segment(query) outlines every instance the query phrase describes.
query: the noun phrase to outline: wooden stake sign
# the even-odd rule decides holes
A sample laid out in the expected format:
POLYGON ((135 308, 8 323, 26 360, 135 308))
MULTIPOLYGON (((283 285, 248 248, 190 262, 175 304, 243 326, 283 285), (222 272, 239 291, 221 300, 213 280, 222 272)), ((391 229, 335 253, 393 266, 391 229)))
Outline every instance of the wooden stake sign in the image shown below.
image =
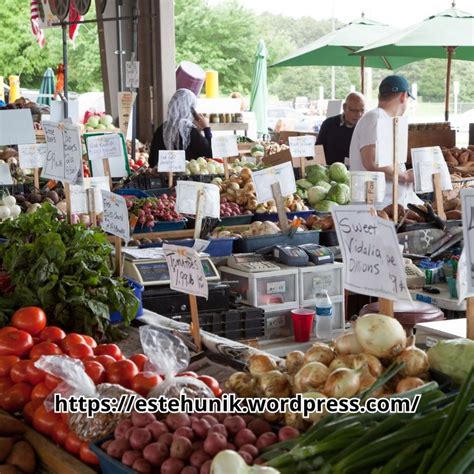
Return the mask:
POLYGON ((315 145, 316 137, 313 135, 307 135, 303 136, 288 137, 288 139, 290 150, 291 155, 293 159, 299 160, 299 163, 301 171, 301 178, 305 178, 306 174, 305 167, 306 169, 306 158, 308 157, 315 158, 315 145))
POLYGON ((228 158, 239 156, 239 153, 237 144, 237 140, 235 135, 225 135, 221 136, 213 137, 212 142, 212 153, 214 158, 223 158, 225 179, 229 179, 229 173, 228 158))
POLYGON ((173 188, 174 172, 184 172, 186 169, 186 159, 184 150, 160 150, 158 159, 157 170, 160 172, 168 172, 168 178, 169 188, 173 188))
POLYGON ((89 217, 91 226, 95 227, 97 224, 97 219, 95 201, 95 190, 94 188, 90 188, 86 190, 87 196, 87 200, 89 212, 89 217))
POLYGON ((288 220, 284 204, 284 200, 281 191, 280 183, 276 182, 271 185, 274 200, 276 204, 278 216, 279 224, 282 231, 285 232, 289 229, 288 220))
POLYGON ((394 117, 393 120, 393 220, 395 224, 398 223, 398 178, 399 174, 398 169, 398 135, 399 117, 394 117))
POLYGON ((441 219, 446 220, 446 214, 444 208, 443 196, 442 192, 441 179, 441 173, 434 173, 432 179, 433 177, 433 185, 435 201, 437 213, 441 219))
POLYGON ((18 145, 19 162, 21 169, 33 169, 34 186, 38 191, 40 187, 40 172, 46 162, 47 152, 47 145, 44 143, 38 144, 26 145, 18 145))

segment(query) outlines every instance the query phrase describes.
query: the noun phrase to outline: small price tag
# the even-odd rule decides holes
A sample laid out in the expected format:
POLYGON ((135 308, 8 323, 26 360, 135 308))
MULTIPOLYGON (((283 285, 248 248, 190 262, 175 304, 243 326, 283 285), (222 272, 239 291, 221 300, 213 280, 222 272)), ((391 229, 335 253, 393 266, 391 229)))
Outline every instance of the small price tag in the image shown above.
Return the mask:
POLYGON ((186 168, 186 159, 184 150, 160 150, 158 160, 158 172, 184 172, 186 168))
POLYGON ((44 167, 46 161, 47 151, 47 144, 33 144, 29 145, 18 145, 20 167, 24 169, 31 169, 40 168, 44 167))
POLYGON ((104 231, 121 238, 127 242, 130 241, 130 229, 129 216, 125 198, 109 191, 102 190, 102 202, 103 210, 102 219, 100 225, 104 231))
POLYGON ((105 134, 98 134, 84 135, 89 159, 91 161, 92 171, 94 176, 104 176, 105 172, 103 164, 103 160, 107 158, 111 177, 124 177, 128 176, 128 159, 124 137, 121 133, 107 133, 105 134))
POLYGON ((214 218, 220 218, 220 198, 219 189, 215 184, 200 183, 188 181, 177 181, 176 192, 177 196, 176 205, 177 212, 183 214, 196 215, 197 208, 198 194, 199 190, 204 189, 204 204, 202 210, 202 217, 206 216, 214 218))
POLYGON ((235 135, 223 135, 223 136, 212 137, 212 152, 214 158, 225 158, 232 157, 240 155, 239 154, 237 143, 237 139, 235 135))
POLYGON ((256 195, 258 203, 266 202, 273 199, 272 183, 280 183, 281 193, 284 197, 296 192, 296 185, 293 168, 291 162, 286 162, 286 163, 268 168, 259 171, 253 172, 252 176, 256 190, 256 195))
POLYGON ((433 174, 439 173, 441 177, 441 186, 442 190, 453 190, 451 179, 447 165, 445 161, 440 146, 434 147, 411 148, 412 161, 414 169, 415 189, 415 193, 426 193, 433 192, 433 174))
POLYGON ((315 145, 316 137, 311 135, 307 135, 303 136, 289 137, 288 139, 290 148, 290 152, 293 159, 297 158, 310 157, 315 157, 315 145))
POLYGON ((90 211, 88 204, 87 189, 94 188, 94 197, 95 211, 99 213, 103 212, 103 204, 101 190, 110 191, 109 179, 106 177, 97 177, 93 178, 84 178, 83 183, 78 185, 70 185, 71 207, 71 212, 76 214, 87 213, 90 211))
POLYGON ((139 61, 126 61, 126 87, 128 88, 139 89, 139 61))

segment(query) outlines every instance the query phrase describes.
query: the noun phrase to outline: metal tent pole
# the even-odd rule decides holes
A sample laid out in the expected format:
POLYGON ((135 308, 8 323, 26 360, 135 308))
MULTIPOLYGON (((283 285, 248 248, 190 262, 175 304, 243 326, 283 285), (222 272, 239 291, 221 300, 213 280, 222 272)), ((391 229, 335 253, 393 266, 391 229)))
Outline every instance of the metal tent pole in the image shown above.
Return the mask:
POLYGON ((69 113, 68 112, 68 58, 67 35, 67 28, 66 24, 62 23, 61 28, 62 26, 62 39, 63 55, 64 77, 64 90, 63 88, 64 96, 64 118, 68 118, 69 113))

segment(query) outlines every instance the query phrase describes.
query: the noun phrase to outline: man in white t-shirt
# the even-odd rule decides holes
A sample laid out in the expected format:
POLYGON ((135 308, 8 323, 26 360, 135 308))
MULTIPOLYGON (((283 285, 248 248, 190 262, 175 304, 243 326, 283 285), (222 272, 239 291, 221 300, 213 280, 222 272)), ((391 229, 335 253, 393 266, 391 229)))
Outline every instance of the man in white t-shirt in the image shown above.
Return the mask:
MULTIPOLYGON (((378 167, 376 161, 377 121, 382 118, 402 116, 407 108, 409 98, 414 98, 411 94, 408 82, 403 76, 393 75, 383 79, 379 86, 378 107, 368 112, 360 119, 355 128, 350 145, 349 161, 350 171, 373 171, 384 172, 386 180, 386 191, 382 208, 392 203, 393 166, 378 167)), ((421 204, 422 202, 413 191, 413 170, 406 171, 405 164, 400 164, 398 178, 399 186, 399 203, 405 206, 408 203, 421 204)))

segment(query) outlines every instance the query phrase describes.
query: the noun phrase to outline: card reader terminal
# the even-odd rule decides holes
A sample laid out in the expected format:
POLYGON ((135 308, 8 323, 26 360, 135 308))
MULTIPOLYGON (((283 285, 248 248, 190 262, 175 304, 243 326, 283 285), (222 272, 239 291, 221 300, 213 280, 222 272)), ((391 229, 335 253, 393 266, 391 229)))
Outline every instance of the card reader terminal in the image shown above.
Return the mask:
POLYGON ((304 266, 308 264, 309 260, 308 254, 303 250, 295 246, 290 246, 278 245, 274 247, 273 252, 274 258, 285 265, 290 266, 304 266))
POLYGON ((326 264, 334 262, 334 255, 332 251, 326 247, 312 243, 307 244, 303 244, 298 247, 302 249, 308 254, 310 260, 313 264, 318 265, 326 264))

